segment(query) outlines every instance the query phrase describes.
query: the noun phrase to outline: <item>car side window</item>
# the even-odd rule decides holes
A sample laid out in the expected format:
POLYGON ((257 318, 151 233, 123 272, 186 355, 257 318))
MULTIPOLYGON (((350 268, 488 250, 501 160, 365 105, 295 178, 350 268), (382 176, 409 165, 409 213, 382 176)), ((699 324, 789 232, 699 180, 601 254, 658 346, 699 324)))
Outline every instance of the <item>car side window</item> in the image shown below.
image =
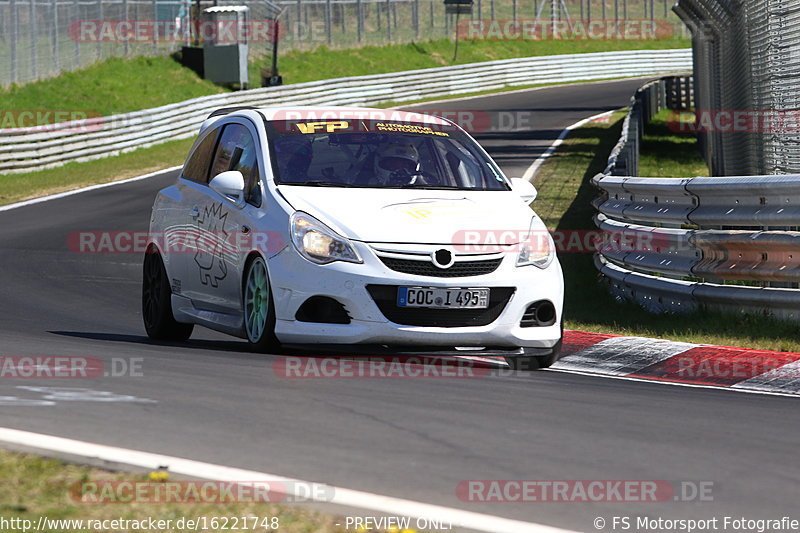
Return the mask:
POLYGON ((214 156, 210 174, 211 178, 225 171, 236 170, 242 173, 245 185, 246 201, 258 207, 261 203, 260 175, 258 169, 258 161, 256 143, 249 130, 243 125, 234 123, 225 125, 214 156))
POLYGON ((209 168, 219 132, 219 127, 209 132, 197 146, 188 159, 185 164, 182 173, 183 178, 202 183, 208 183, 208 178, 209 168))

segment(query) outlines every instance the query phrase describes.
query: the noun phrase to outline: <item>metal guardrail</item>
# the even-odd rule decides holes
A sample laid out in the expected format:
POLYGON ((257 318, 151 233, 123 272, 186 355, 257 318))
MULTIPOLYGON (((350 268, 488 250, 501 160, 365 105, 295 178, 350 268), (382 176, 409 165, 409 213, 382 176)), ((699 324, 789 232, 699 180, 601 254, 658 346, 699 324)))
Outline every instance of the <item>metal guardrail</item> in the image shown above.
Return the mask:
POLYGON ((642 97, 647 91, 655 95, 662 80, 647 85, 635 95, 619 141, 604 173, 596 176, 592 181, 604 194, 593 202, 599 213, 594 220, 605 236, 596 256, 596 266, 615 295, 637 302, 652 312, 679 311, 713 308, 736 312, 755 312, 800 322, 800 194, 800 175, 674 178, 647 178, 612 175, 620 169, 631 168, 630 160, 639 158, 631 147, 631 139, 637 139, 642 130, 634 131, 644 116, 642 97), (619 165, 619 158, 628 158, 627 164, 619 165))
POLYGON ((18 129, 0 129, 0 173, 24 172, 62 165, 69 162, 91 160, 193 135, 212 109, 238 105, 268 106, 285 105, 372 105, 383 102, 399 102, 514 86, 654 75, 691 69, 692 54, 689 49, 649 51, 645 50, 533 57, 376 75, 344 78, 207 96, 143 111, 52 125, 41 131, 18 129))

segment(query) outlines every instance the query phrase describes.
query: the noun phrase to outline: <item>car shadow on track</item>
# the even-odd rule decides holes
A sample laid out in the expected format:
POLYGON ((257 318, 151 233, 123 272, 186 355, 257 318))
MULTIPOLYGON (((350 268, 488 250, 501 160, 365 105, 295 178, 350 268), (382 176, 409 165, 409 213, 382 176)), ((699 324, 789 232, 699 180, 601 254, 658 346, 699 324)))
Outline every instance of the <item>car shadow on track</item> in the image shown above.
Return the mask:
MULTIPOLYGON (((320 359, 328 358, 381 359, 399 358, 404 359, 413 358, 435 364, 436 361, 453 361, 455 352, 451 350, 434 350, 406 351, 392 350, 377 346, 326 346, 316 347, 305 345, 296 345, 284 346, 278 351, 269 354, 254 352, 246 342, 233 340, 219 340, 197 339, 180 342, 155 341, 143 335, 52 330, 47 333, 68 337, 109 342, 117 342, 151 346, 231 352, 239 354, 250 354, 258 356, 276 357, 289 356, 320 359)), ((507 366, 501 357, 494 352, 485 353, 475 352, 461 352, 459 359, 475 356, 470 364, 478 368, 494 368, 507 366)))

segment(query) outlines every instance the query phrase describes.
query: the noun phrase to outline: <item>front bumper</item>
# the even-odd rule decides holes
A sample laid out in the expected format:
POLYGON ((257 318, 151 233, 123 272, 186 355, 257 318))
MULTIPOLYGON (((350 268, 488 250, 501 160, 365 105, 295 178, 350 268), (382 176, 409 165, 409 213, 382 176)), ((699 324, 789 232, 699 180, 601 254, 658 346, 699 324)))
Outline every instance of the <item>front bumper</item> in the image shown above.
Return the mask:
POLYGON ((359 253, 364 260, 363 264, 336 262, 326 265, 316 265, 304 259, 290 246, 268 260, 276 315, 276 336, 282 343, 371 344, 448 347, 457 346, 525 347, 552 348, 562 336, 560 327, 563 301, 563 276, 557 259, 544 271, 534 266, 515 267, 515 254, 506 254, 500 266, 490 274, 445 279, 397 272, 387 267, 365 243, 355 242, 359 253), (404 325, 392 322, 383 314, 367 288, 371 285, 446 287, 457 288, 486 287, 491 289, 512 288, 513 293, 496 318, 487 325, 459 327, 437 327, 422 325, 404 325), (332 298, 344 305, 352 321, 348 324, 302 322, 295 319, 298 308, 311 296, 324 296, 332 298), (521 327, 520 322, 527 307, 538 300, 550 300, 556 308, 556 320, 552 326, 521 327))

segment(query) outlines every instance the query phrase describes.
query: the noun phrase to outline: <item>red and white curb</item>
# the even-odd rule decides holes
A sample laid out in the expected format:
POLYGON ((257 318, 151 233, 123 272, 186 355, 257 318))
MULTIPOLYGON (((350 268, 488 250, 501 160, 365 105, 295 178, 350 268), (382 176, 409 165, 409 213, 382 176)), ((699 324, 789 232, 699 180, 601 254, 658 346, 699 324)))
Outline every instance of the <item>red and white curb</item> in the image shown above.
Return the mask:
POLYGON ((741 391, 793 395, 800 395, 800 353, 781 352, 697 344, 649 338, 620 336, 573 331, 565 331, 562 358, 550 368, 555 370, 624 378, 651 380, 685 385, 732 389, 741 391))

